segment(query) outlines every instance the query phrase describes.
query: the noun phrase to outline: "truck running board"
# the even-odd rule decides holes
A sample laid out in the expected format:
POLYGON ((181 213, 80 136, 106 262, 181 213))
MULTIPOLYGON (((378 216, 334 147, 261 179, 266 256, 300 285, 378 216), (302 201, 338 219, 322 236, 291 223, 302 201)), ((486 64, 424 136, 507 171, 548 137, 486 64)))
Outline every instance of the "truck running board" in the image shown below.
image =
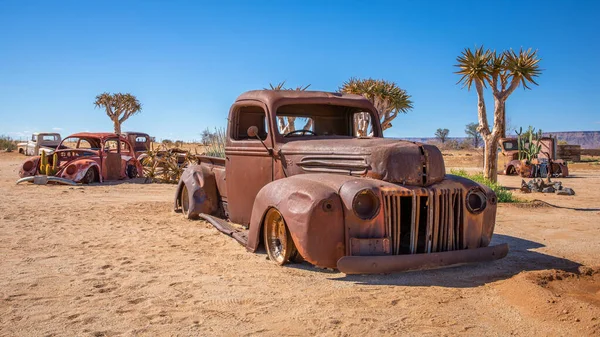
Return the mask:
POLYGON ((229 236, 234 238, 236 241, 244 246, 246 246, 248 239, 248 231, 241 226, 231 223, 223 219, 212 216, 207 214, 202 213, 198 215, 202 219, 207 221, 213 225, 216 229, 225 234, 229 236))

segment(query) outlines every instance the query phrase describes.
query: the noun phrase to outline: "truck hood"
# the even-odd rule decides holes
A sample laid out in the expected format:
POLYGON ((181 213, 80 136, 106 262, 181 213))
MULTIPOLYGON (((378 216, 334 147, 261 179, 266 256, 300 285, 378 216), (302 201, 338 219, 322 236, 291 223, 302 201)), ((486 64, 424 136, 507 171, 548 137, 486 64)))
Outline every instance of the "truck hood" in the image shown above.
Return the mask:
POLYGON ((445 168, 443 158, 439 149, 434 146, 420 143, 388 138, 334 138, 305 139, 289 142, 281 146, 281 155, 289 175, 295 174, 316 172, 346 174, 369 177, 389 182, 415 186, 426 186, 443 180, 445 175, 445 168))

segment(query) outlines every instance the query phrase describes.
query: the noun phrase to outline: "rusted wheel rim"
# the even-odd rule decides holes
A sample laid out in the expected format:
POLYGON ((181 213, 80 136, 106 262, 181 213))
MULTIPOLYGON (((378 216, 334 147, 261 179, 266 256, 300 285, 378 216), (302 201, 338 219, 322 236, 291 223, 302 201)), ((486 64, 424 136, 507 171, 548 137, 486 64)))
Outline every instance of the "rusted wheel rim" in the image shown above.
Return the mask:
POLYGON ((182 189, 181 196, 181 205, 183 213, 183 214, 187 216, 189 211, 189 197, 187 187, 184 185, 182 189))
POLYGON ((95 177, 95 171, 93 168, 89 168, 86 172, 85 177, 84 175, 83 181, 84 183, 89 184, 94 182, 96 178, 95 177))
POLYGON ((279 212, 275 209, 270 209, 265 217, 264 230, 264 239, 265 247, 270 259, 279 265, 282 265, 289 261, 290 257, 295 250, 295 247, 283 218, 279 212))

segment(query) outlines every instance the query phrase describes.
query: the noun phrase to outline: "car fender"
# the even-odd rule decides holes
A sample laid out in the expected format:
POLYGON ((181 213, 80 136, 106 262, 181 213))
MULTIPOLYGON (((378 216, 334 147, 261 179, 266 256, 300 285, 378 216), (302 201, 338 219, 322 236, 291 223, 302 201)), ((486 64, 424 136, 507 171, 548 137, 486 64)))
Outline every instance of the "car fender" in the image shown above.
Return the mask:
POLYGON ((38 172, 39 166, 40 157, 39 156, 35 156, 24 161, 19 170, 19 174, 20 178, 22 178, 30 176, 34 176, 38 172), (25 163, 26 163, 31 161, 33 166, 29 170, 25 171, 23 167, 25 163))
POLYGON ((506 166, 506 168, 504 172, 505 175, 509 175, 510 169, 512 168, 515 175, 518 175, 520 172, 521 162, 518 160, 511 160, 506 166))
POLYGON ((267 211, 271 208, 275 208, 282 214, 296 247, 303 258, 307 261, 317 266, 336 268, 337 260, 345 255, 344 207, 338 192, 343 180, 337 185, 326 178, 332 175, 323 174, 323 180, 311 179, 299 175, 274 181, 264 186, 258 193, 253 206, 247 245, 247 249, 253 252, 257 250, 262 240, 262 225, 267 211))
POLYGON ((209 168, 204 165, 193 165, 186 168, 182 174, 177 187, 174 202, 174 210, 177 211, 181 209, 181 204, 180 195, 184 185, 187 187, 188 194, 190 202, 189 208, 190 212, 190 218, 195 218, 201 213, 213 215, 218 211, 218 193, 216 181, 214 173, 209 168))
POLYGON ((87 159, 77 159, 67 163, 58 173, 57 176, 77 182, 80 182, 84 177, 88 170, 95 167, 99 176, 99 181, 101 182, 103 181, 100 167, 96 161, 92 159, 87 159), (76 165, 77 169, 75 173, 71 175, 66 173, 66 169, 72 165, 76 165))

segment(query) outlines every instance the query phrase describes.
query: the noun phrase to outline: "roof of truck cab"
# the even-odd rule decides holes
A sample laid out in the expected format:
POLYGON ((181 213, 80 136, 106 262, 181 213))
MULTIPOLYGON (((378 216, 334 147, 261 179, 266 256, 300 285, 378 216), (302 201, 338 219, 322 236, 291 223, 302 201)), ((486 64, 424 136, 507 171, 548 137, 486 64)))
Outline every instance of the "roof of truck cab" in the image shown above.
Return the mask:
POLYGON ((349 100, 357 102, 362 102, 370 104, 370 102, 364 97, 360 95, 341 93, 334 92, 312 91, 286 90, 255 90, 242 93, 235 101, 252 100, 257 100, 266 103, 273 103, 279 100, 288 99, 301 99, 309 101, 313 99, 320 102, 330 99, 332 103, 335 102, 339 102, 343 100, 349 100))

